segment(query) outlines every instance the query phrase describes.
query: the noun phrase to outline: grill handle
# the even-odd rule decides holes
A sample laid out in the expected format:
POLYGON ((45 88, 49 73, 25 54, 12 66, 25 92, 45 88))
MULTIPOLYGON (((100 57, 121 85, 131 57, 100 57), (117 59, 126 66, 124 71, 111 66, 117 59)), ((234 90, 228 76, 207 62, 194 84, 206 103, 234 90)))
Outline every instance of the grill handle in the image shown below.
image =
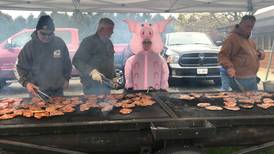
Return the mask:
POLYGON ((152 122, 150 126, 151 131, 153 136, 155 140, 177 139, 197 138, 202 138, 209 137, 216 134, 216 128, 213 124, 206 120, 202 120, 196 121, 197 120, 193 121, 180 121, 168 122, 160 123, 162 122, 154 123, 152 122))

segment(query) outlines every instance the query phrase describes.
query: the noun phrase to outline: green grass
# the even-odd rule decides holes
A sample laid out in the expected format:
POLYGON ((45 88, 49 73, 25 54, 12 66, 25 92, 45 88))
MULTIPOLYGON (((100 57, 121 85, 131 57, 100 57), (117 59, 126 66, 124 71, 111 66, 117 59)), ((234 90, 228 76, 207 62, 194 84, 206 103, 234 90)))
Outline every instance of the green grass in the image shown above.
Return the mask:
MULTIPOLYGON (((245 147, 220 147, 218 148, 208 148, 205 150, 207 154, 230 154, 234 152, 236 152, 242 149, 243 148, 245 147)), ((274 154, 274 149, 271 150, 266 152, 261 152, 257 154, 274 154)))
POLYGON ((241 148, 239 147, 220 147, 218 148, 208 148, 205 150, 207 154, 229 154, 233 152, 239 151, 241 148))

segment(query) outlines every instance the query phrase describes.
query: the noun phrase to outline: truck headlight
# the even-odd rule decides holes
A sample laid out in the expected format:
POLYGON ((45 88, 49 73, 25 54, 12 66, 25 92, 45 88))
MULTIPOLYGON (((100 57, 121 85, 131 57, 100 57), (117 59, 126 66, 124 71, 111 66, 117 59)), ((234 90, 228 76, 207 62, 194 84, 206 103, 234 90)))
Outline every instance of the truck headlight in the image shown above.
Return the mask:
POLYGON ((168 63, 178 63, 179 59, 179 55, 170 55, 169 57, 168 55, 167 62, 168 63))

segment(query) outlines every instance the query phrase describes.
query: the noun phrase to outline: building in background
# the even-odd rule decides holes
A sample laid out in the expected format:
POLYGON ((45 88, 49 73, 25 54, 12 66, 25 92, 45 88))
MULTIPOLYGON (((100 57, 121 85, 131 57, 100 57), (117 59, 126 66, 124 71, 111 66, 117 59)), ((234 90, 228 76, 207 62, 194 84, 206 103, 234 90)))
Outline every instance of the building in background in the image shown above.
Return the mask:
POLYGON ((256 42, 258 47, 267 50, 271 50, 271 47, 273 43, 274 37, 274 10, 269 10, 269 11, 256 15, 256 19, 257 19, 254 29, 253 36, 256 42))

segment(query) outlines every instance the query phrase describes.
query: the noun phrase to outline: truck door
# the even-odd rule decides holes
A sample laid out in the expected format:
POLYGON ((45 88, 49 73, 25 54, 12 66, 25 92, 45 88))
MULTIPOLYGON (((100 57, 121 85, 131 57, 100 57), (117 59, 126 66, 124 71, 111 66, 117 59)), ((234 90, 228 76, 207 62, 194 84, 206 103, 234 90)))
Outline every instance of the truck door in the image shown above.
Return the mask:
MULTIPOLYGON (((5 77, 4 78, 14 78, 13 73, 12 73, 15 67, 15 62, 16 64, 17 57, 20 51, 27 42, 31 39, 31 35, 32 31, 25 31, 23 32, 18 34, 11 37, 3 43, 0 52, 0 57, 1 71, 7 72, 7 76, 5 77)), ((3 78, 3 76, 1 77, 3 78)))

